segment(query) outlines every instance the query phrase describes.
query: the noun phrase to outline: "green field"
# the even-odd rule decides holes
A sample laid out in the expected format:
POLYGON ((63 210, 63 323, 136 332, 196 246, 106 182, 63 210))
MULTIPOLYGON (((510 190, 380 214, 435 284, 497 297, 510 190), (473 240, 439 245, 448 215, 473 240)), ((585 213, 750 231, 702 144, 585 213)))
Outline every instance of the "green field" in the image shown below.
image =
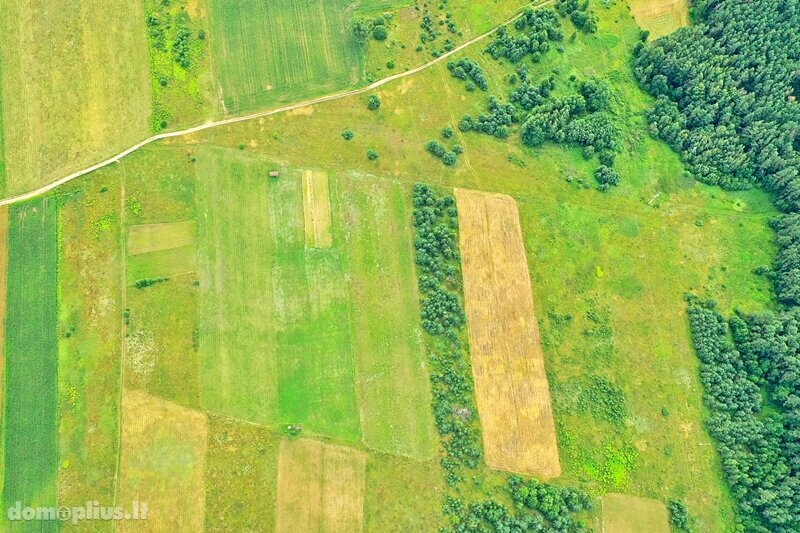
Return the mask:
POLYGON ((212 46, 214 66, 225 113, 235 113, 288 102, 293 102, 351 87, 361 79, 361 50, 350 31, 352 4, 351 0, 308 0, 301 2, 286 0, 252 3, 244 1, 210 0, 210 17, 212 32, 216 39, 212 46))
POLYGON ((42 2, 31 0, 9 0, 0 13, 0 48, 2 55, 2 112, 5 153, 7 195, 25 192, 117 153, 145 137, 148 131, 151 111, 151 93, 143 3, 121 1, 76 3, 65 0, 42 2))
POLYGON ((198 191, 201 297, 201 378, 203 405, 206 409, 256 422, 300 423, 310 431, 350 441, 359 440, 360 434, 349 326, 349 305, 341 250, 335 245, 327 250, 305 250, 301 173, 289 172, 278 181, 267 179, 267 162, 220 150, 201 150, 198 154, 198 191))
MULTIPOLYGON (((57 391, 58 359, 56 334, 57 318, 57 215, 55 199, 48 197, 11 207, 9 215, 10 222, 8 246, 8 292, 6 324, 4 414, 4 450, 5 472, 3 499, 5 507, 13 506, 19 500, 23 505, 56 505, 57 447, 57 391)), ((6 530, 40 530, 25 523, 10 523, 3 512, 6 530)), ((55 530, 55 524, 40 524, 44 530, 55 530)))
POLYGON ((195 185, 194 166, 184 152, 146 149, 124 161, 125 188, 126 284, 125 296, 128 313, 126 319, 126 386, 145 390, 151 394, 191 408, 200 408, 199 378, 199 354, 197 264, 197 246, 187 243, 196 234, 195 185), (167 236, 174 230, 187 234, 176 242, 150 243, 152 247, 176 245, 159 250, 136 254, 138 244, 129 237, 134 228, 140 228, 163 223, 167 236), (136 280, 165 277, 169 280, 141 289, 133 287, 136 280))
POLYGON ((118 165, 96 173, 92 180, 67 186, 62 192, 58 215, 60 234, 59 263, 59 302, 58 379, 59 424, 58 429, 59 505, 84 506, 87 493, 99 501, 113 501, 118 441, 120 374, 122 278, 122 237, 120 225, 120 202, 121 172, 118 165))
POLYGON ((414 0, 356 0, 355 13, 359 15, 374 14, 380 14, 386 12, 392 12, 398 9, 413 6, 414 4, 414 0))
POLYGON ((410 190, 401 184, 372 176, 361 176, 339 180, 337 193, 343 209, 338 218, 344 220, 344 233, 353 307, 353 339, 364 439, 368 446, 384 451, 425 459, 432 458, 438 443, 430 409, 431 398, 418 323, 419 305, 414 268, 411 226, 410 190))

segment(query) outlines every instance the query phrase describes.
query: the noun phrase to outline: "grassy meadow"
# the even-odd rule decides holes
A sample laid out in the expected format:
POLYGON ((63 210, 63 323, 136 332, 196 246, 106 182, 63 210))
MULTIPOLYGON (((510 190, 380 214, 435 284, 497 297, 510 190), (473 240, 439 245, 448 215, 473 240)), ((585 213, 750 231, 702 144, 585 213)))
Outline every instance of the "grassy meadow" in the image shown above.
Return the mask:
POLYGON ((117 0, 106 2, 90 1, 77 4, 66 0, 43 2, 31 0, 9 0, 0 13, 0 49, 2 53, 2 127, 6 171, 5 196, 26 192, 112 155, 147 136, 151 111, 151 90, 147 62, 147 46, 143 3, 117 0))
POLYGON ((312 0, 298 3, 288 0, 253 3, 242 1, 210 0, 210 21, 215 41, 212 46, 214 66, 225 113, 239 113, 282 103, 297 101, 347 88, 356 84, 361 76, 361 50, 350 31, 352 4, 349 0, 312 0))
MULTIPOLYGON (((5 344, 3 440, 4 465, 3 504, 12 507, 18 500, 24 505, 55 505, 57 492, 58 430, 57 410, 58 406, 57 301, 57 212, 54 198, 48 197, 13 206, 9 213, 8 248, 8 290, 5 344)), ((9 522, 3 512, 4 529, 14 531, 33 530, 30 524, 9 522)), ((42 530, 55 530, 56 523, 40 523, 42 530)))
POLYGON ((58 225, 59 237, 58 412, 58 504, 73 506, 85 505, 88 494, 99 501, 113 501, 117 460, 120 402, 120 357, 122 341, 122 299, 124 287, 121 218, 122 171, 118 165, 96 173, 93 179, 70 185, 59 191, 58 225))

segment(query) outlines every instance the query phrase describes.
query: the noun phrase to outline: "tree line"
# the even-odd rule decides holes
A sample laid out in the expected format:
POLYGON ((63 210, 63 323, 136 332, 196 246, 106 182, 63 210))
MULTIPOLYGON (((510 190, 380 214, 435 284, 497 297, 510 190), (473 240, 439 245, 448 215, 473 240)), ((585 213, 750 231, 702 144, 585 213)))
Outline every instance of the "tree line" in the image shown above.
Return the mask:
POLYGON ((701 364, 700 374, 704 389, 704 400, 711 413, 706 425, 716 442, 724 473, 738 506, 737 528, 742 531, 783 533, 800 530, 800 383, 800 308, 780 314, 747 315, 739 313, 727 321, 719 314, 715 302, 702 302, 689 297, 689 317, 694 345, 701 364))

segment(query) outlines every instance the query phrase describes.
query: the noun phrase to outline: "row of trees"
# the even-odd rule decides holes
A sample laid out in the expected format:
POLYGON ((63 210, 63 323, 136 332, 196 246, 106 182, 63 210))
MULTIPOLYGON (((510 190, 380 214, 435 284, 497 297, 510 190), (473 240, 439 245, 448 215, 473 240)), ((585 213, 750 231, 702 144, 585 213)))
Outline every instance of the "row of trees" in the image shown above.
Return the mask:
POLYGON ((701 363, 701 377, 705 391, 705 401, 711 412, 708 427, 717 444, 726 478, 738 503, 740 525, 746 532, 781 532, 800 531, 800 308, 787 313, 752 316, 738 314, 728 322, 718 313, 715 302, 699 302, 690 297, 689 316, 694 344, 701 363))
POLYGON ((422 308, 421 315, 423 328, 431 337, 429 358, 434 416, 445 453, 441 461, 448 484, 453 486, 462 480, 464 467, 475 469, 482 455, 478 420, 473 398, 473 387, 467 347, 461 342, 466 319, 461 301, 460 292, 461 288, 460 255, 456 233, 458 225, 456 204, 453 196, 439 196, 428 185, 416 184, 413 190, 413 215, 415 234, 414 246, 422 308))

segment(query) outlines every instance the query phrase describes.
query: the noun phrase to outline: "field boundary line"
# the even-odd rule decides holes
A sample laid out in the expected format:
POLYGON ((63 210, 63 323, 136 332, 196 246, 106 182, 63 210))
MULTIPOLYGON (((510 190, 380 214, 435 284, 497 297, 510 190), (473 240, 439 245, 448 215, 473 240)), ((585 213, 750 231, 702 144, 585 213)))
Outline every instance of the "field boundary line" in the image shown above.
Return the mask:
POLYGON ((272 109, 234 117, 209 122, 185 129, 156 134, 138 143, 107 159, 58 179, 31 191, 0 200, 0 206, 8 205, 28 200, 50 191, 73 180, 114 163, 149 144, 160 140, 187 135, 213 128, 247 121, 290 111, 298 108, 305 107, 360 94, 374 90, 386 84, 420 72, 429 68, 458 53, 491 35, 500 27, 512 23, 522 16, 527 8, 540 9, 554 2, 556 0, 546 0, 533 6, 527 6, 510 18, 487 31, 463 43, 452 50, 410 70, 383 78, 367 86, 331 94, 272 109))

